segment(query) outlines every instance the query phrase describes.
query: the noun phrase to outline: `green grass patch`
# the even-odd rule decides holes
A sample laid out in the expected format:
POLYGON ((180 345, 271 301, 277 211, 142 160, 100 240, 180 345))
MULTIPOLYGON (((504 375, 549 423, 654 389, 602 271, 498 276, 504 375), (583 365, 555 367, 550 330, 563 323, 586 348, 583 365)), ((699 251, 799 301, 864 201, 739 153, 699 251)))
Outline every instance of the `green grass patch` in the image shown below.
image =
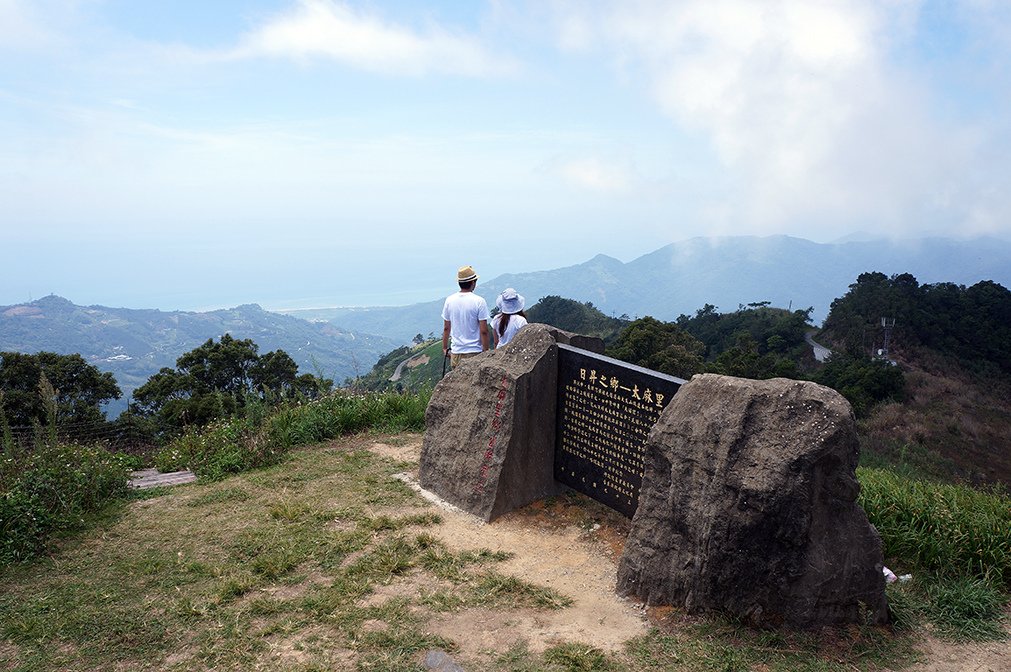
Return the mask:
POLYGON ((1005 638, 1004 611, 1011 582, 1011 498, 1001 491, 981 491, 961 485, 945 484, 906 478, 889 470, 860 468, 858 472, 862 487, 860 502, 881 536, 887 563, 894 569, 914 574, 912 583, 889 586, 889 603, 898 628, 912 629, 929 620, 941 637, 958 641, 984 641, 1005 638))
POLYGON ((31 560, 49 549, 54 535, 81 529, 85 524, 87 516, 96 512, 112 500, 126 494, 128 462, 103 448, 71 444, 40 445, 29 452, 16 454, 11 451, 0 457, 0 565, 31 560))
POLYGON ((905 567, 916 570, 941 571, 960 576, 970 576, 994 582, 1007 588, 1011 585, 1011 497, 996 491, 983 491, 960 485, 942 484, 919 480, 909 480, 888 470, 862 468, 857 471, 862 488, 859 502, 882 537, 886 559, 896 559, 905 567))
POLYGON ((489 566, 509 556, 477 548, 451 554, 431 532, 443 520, 430 506, 392 477, 394 465, 362 449, 362 440, 297 452, 281 464, 215 483, 196 484, 177 494, 126 502, 89 532, 65 541, 59 556, 30 565, 12 565, 0 578, 0 654, 14 660, 8 666, 21 671, 61 669, 303 669, 416 670, 425 649, 458 650, 454 641, 428 633, 422 599, 413 593, 379 600, 377 593, 398 582, 442 583, 501 609, 524 608, 539 602, 558 605, 564 598, 539 596, 538 586, 489 574, 489 566), (389 506, 394 514, 372 508, 389 506))
POLYGON ((265 435, 270 444, 283 449, 331 440, 340 436, 371 429, 386 432, 419 431, 424 429, 424 412, 430 398, 430 391, 423 391, 416 394, 400 394, 392 392, 373 392, 358 394, 342 390, 310 403, 298 404, 282 409, 268 419, 265 424, 265 435))

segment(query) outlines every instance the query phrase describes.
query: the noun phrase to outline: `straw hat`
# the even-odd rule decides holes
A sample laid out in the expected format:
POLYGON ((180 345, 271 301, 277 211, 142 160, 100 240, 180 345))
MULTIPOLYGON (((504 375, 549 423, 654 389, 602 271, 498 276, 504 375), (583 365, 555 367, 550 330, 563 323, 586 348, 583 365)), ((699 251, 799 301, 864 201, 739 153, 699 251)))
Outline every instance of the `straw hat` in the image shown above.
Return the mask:
POLYGON ((468 282, 473 280, 477 280, 479 276, 477 275, 472 266, 469 265, 463 266, 458 269, 458 282, 468 282))
POLYGON ((503 314, 514 314, 523 310, 525 303, 524 297, 511 288, 507 288, 496 298, 496 304, 503 314))

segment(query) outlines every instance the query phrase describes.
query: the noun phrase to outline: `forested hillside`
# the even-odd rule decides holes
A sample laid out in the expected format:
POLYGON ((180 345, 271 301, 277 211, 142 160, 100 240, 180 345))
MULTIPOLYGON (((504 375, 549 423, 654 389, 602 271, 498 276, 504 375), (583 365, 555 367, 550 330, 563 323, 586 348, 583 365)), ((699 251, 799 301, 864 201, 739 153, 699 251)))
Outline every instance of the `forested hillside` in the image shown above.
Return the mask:
POLYGON ((846 294, 835 301, 819 339, 862 360, 884 348, 885 330, 880 319, 895 320, 889 331, 888 356, 904 374, 905 384, 902 400, 877 407, 861 424, 865 453, 931 476, 978 482, 1000 482, 1011 486, 1011 388, 1007 376, 1011 359, 1011 291, 989 280, 967 287, 951 283, 921 284, 910 274, 887 276, 881 273, 862 273, 846 294))
POLYGON ((976 372, 1011 373, 1011 291, 993 281, 983 281, 968 287, 952 283, 920 284, 908 273, 888 277, 881 272, 862 273, 846 294, 832 303, 831 311, 824 324, 821 337, 847 352, 868 354, 882 348, 884 335, 881 318, 894 322, 891 337, 893 348, 903 351, 921 347, 955 358, 963 365, 976 372))
POLYGON ((46 351, 65 355, 79 354, 89 363, 103 371, 112 373, 123 393, 122 398, 110 406, 113 416, 123 409, 134 390, 162 368, 174 366, 178 357, 212 338, 219 338, 226 333, 238 339, 252 339, 265 351, 282 350, 289 354, 302 371, 321 375, 339 382, 366 372, 379 355, 394 347, 397 342, 383 337, 346 330, 328 323, 315 323, 266 311, 255 305, 199 313, 195 312, 123 309, 100 306, 79 306, 59 296, 49 296, 29 303, 12 306, 0 306, 0 351, 31 353, 46 351))

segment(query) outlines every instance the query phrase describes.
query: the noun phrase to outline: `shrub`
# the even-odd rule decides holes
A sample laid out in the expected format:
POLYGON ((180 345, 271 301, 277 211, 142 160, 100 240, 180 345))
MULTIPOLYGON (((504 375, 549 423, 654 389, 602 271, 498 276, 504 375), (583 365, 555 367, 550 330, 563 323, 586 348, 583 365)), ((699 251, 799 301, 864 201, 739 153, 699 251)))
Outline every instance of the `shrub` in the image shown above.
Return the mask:
POLYGON ((129 466, 126 460, 99 447, 70 444, 60 444, 53 446, 39 446, 35 451, 16 457, 6 456, 4 466, 0 473, 0 564, 28 560, 45 551, 48 541, 54 533, 72 530, 82 525, 84 515, 97 510, 111 499, 125 494, 129 466))
POLYGON ((205 480, 219 480, 228 475, 276 463, 284 453, 267 444, 257 431, 258 425, 254 420, 247 418, 229 418, 213 422, 201 430, 189 430, 162 449, 156 457, 155 463, 160 471, 172 471, 188 468, 205 480))
POLYGON ((429 390, 417 394, 379 393, 354 394, 347 391, 338 391, 315 401, 290 405, 282 408, 262 421, 250 416, 216 421, 201 430, 190 430, 161 449, 154 462, 160 471, 172 471, 187 467, 203 479, 216 480, 228 475, 276 463, 293 447, 324 441, 370 428, 392 432, 423 429, 425 409, 431 394, 429 390))
POLYGON ((933 483, 920 480, 910 480, 886 470, 861 468, 857 470, 862 487, 860 503, 882 537, 885 555, 917 568, 941 572, 954 576, 967 576, 991 581, 1006 588, 1011 582, 1011 496, 997 491, 981 491, 965 486, 933 483))
POLYGON ((391 392, 356 394, 345 391, 338 391, 313 402, 290 406, 279 411, 266 422, 264 429, 268 443, 283 449, 332 439, 342 435, 370 429, 393 432, 411 430, 420 430, 424 428, 424 413, 431 395, 430 389, 414 394, 402 394, 391 392))

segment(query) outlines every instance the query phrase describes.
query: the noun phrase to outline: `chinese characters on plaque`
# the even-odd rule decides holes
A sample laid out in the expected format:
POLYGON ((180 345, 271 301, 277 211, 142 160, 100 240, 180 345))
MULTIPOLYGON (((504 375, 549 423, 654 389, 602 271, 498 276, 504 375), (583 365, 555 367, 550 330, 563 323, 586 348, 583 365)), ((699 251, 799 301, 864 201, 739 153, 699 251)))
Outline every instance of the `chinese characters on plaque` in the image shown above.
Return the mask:
POLYGON ((631 517, 636 510, 644 468, 644 447, 647 436, 663 410, 684 381, 680 379, 565 345, 559 345, 558 392, 558 416, 556 432, 555 479, 631 517))

